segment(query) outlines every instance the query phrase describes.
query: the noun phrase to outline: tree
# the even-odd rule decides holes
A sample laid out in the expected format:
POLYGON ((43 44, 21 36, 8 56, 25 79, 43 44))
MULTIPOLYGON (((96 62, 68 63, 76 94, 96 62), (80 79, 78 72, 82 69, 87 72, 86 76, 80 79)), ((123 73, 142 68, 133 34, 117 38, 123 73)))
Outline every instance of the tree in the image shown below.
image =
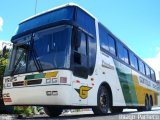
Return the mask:
MULTIPOLYGON (((2 88, 3 80, 3 78, 5 70, 8 60, 9 55, 9 51, 7 48, 6 53, 4 56, 0 56, 0 88, 2 88)), ((1 54, 3 52, 1 51, 0 51, 1 54)))
MULTIPOLYGON (((8 61, 9 53, 9 49, 6 49, 6 51, 4 55, 3 56, 1 55, 0 58, 0 113, 12 113, 13 111, 13 107, 12 106, 10 107, 11 106, 8 107, 4 106, 2 96, 3 81, 3 78, 6 66, 8 61)), ((2 51, 0 51, 0 53, 2 53, 2 51)))

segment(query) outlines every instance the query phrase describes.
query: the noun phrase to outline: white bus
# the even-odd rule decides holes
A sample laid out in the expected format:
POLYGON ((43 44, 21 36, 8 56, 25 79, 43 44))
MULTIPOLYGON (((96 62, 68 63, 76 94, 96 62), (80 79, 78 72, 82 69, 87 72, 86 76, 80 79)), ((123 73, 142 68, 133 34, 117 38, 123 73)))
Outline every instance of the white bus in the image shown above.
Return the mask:
POLYGON ((14 106, 19 105, 35 105, 44 106, 46 113, 50 116, 57 116, 61 114, 63 109, 78 108, 92 108, 94 113, 99 115, 103 115, 107 114, 109 110, 114 113, 123 111, 123 108, 136 108, 140 111, 147 110, 151 110, 151 107, 158 105, 158 94, 157 90, 159 89, 156 83, 155 74, 154 70, 141 59, 122 42, 116 37, 94 17, 88 12, 77 5, 73 4, 66 4, 30 18, 20 23, 16 34, 12 37, 13 49, 9 61, 9 63, 4 76, 3 86, 3 98, 5 105, 10 105, 14 106))

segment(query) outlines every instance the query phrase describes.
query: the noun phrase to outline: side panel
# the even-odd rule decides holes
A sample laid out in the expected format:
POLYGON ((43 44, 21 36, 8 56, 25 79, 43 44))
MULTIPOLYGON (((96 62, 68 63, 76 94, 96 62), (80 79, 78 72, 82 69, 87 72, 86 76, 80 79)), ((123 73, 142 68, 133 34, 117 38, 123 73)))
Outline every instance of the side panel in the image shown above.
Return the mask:
POLYGON ((140 75, 139 75, 134 71, 132 69, 132 77, 134 84, 137 98, 138 102, 139 107, 140 106, 144 106, 145 102, 145 97, 147 93, 149 96, 152 96, 153 105, 157 105, 158 103, 157 104, 158 100, 158 96, 157 96, 158 94, 156 89, 154 89, 154 84, 156 83, 151 82, 153 81, 148 80, 140 75), (148 82, 147 83, 146 85, 144 81, 148 82))
POLYGON ((137 72, 128 67, 120 62, 116 60, 114 60, 114 61, 116 68, 119 79, 123 93, 126 105, 129 106, 144 106, 145 102, 145 96, 148 95, 150 97, 152 97, 153 105, 157 105, 158 103, 158 93, 156 88, 157 88, 156 84, 147 78, 143 76, 137 72))
POLYGON ((158 100, 158 106, 160 106, 160 93, 159 91, 158 100))
POLYGON ((88 104, 88 96, 89 90, 92 88, 88 86, 86 82, 81 82, 84 81, 79 79, 81 78, 75 78, 75 81, 73 81, 72 86, 72 104, 78 106, 80 105, 81 107, 81 105, 84 106, 88 104))
POLYGON ((125 102, 127 106, 130 105, 136 105, 137 103, 137 98, 135 90, 134 83, 132 79, 132 70, 121 63, 115 60, 114 60, 116 68, 119 78, 119 79, 123 93, 125 100, 125 102))
POLYGON ((103 53, 102 56, 102 76, 105 76, 103 80, 107 82, 111 88, 112 92, 113 102, 113 106, 126 106, 125 100, 124 97, 125 93, 124 95, 122 88, 121 90, 121 82, 119 80, 119 75, 117 74, 116 67, 115 65, 112 57, 103 53))

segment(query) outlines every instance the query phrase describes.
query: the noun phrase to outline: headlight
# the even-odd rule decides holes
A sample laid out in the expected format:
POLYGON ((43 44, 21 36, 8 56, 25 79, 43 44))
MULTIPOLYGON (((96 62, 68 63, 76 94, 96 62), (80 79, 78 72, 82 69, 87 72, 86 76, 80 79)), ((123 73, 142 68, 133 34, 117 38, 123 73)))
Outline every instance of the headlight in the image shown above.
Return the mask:
POLYGON ((58 79, 56 78, 52 78, 52 83, 58 83, 58 79))
POLYGON ((11 87, 11 83, 7 83, 7 87, 11 87))
POLYGON ((4 88, 8 88, 12 87, 12 83, 8 82, 10 83, 5 83, 4 86, 4 88))
POLYGON ((46 79, 46 84, 50 84, 51 83, 51 79, 49 78, 50 79, 46 79))
POLYGON ((58 79, 56 78, 47 78, 46 80, 46 84, 54 84, 52 83, 57 84, 58 83, 58 79))

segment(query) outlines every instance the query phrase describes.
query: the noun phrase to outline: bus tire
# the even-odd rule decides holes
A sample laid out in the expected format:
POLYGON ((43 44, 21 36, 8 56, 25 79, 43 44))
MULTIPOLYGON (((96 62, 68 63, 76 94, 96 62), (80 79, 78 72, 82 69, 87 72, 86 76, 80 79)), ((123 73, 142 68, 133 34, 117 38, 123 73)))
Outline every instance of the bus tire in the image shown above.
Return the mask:
POLYGON ((138 111, 140 112, 144 111, 144 107, 138 107, 137 110, 138 111))
POLYGON ((145 111, 150 111, 151 109, 151 102, 148 96, 146 96, 145 99, 145 105, 143 109, 145 111))
POLYGON ((121 107, 113 107, 110 109, 111 113, 122 113, 123 112, 123 108, 121 107))
POLYGON ((149 111, 151 111, 153 105, 152 98, 153 97, 149 97, 149 111))
POLYGON ((108 112, 108 110, 110 106, 110 99, 108 90, 103 86, 100 86, 99 91, 98 89, 97 100, 97 106, 92 108, 93 111, 95 115, 106 115, 108 112))
POLYGON ((62 112, 63 110, 62 109, 49 106, 48 107, 44 107, 44 110, 46 114, 50 117, 55 117, 59 116, 62 112))

